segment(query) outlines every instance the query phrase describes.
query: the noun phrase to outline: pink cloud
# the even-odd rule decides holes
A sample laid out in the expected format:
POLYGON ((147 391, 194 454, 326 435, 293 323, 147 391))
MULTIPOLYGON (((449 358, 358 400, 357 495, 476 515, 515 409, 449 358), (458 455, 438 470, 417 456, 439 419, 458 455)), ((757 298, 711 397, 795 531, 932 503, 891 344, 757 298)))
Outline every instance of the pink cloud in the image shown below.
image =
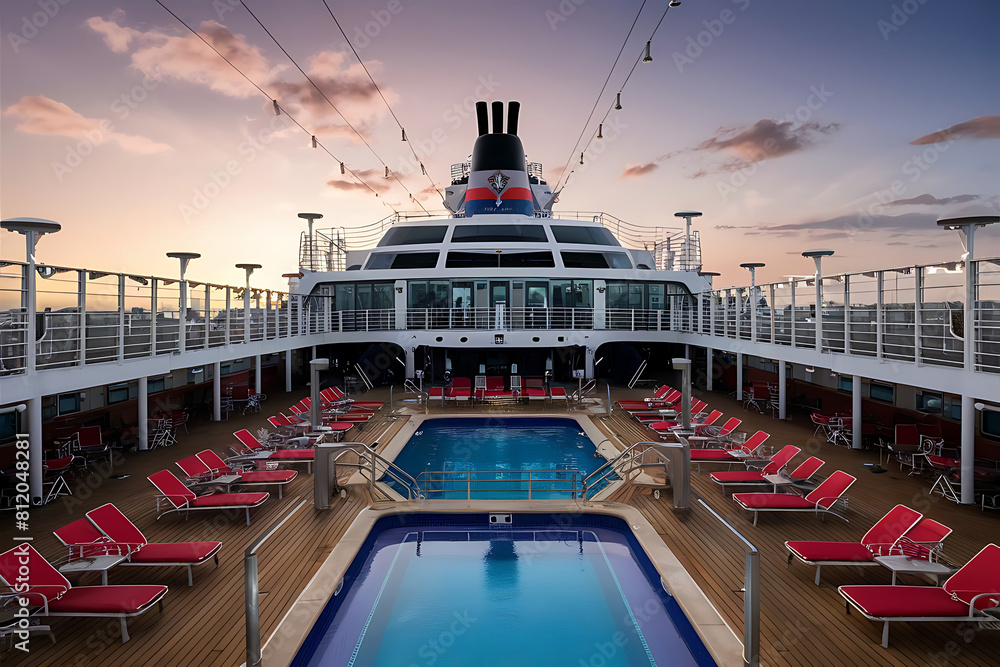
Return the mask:
POLYGON ((375 169, 364 169, 353 172, 368 185, 360 183, 348 174, 342 180, 332 179, 327 181, 327 185, 341 191, 350 192, 360 191, 361 192, 369 192, 373 189, 376 193, 383 194, 391 188, 391 182, 383 178, 383 173, 375 169))
POLYGON ((140 31, 121 26, 118 22, 125 18, 125 11, 118 9, 111 14, 110 19, 106 19, 99 17, 93 17, 85 21, 85 25, 101 35, 106 45, 115 53, 126 53, 131 41, 143 35, 140 31))
POLYGON ((111 140, 127 151, 140 154, 150 154, 173 150, 170 146, 138 135, 128 135, 115 131, 111 121, 104 119, 88 118, 73 110, 67 105, 42 95, 22 97, 20 101, 8 107, 5 113, 22 119, 15 129, 28 134, 51 136, 62 136, 74 139, 84 139, 98 146, 111 140))
POLYGON ((965 138, 970 139, 993 139, 1000 138, 1000 115, 993 115, 989 116, 981 116, 971 120, 954 125, 944 130, 923 136, 911 142, 910 145, 925 145, 965 138))
POLYGON ((621 179, 638 177, 646 175, 656 170, 660 166, 655 162, 648 162, 650 163, 634 164, 627 165, 624 171, 619 177, 621 179))

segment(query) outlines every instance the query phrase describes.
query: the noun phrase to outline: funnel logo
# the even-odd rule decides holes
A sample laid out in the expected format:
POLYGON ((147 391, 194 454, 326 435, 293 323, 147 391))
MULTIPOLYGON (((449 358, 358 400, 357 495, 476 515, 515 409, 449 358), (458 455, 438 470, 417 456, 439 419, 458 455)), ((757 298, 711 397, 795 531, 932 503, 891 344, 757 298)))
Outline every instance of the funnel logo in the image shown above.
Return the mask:
POLYGON ((497 171, 488 177, 487 181, 490 187, 497 194, 496 205, 498 208, 501 204, 502 193, 511 179, 500 171, 497 171))

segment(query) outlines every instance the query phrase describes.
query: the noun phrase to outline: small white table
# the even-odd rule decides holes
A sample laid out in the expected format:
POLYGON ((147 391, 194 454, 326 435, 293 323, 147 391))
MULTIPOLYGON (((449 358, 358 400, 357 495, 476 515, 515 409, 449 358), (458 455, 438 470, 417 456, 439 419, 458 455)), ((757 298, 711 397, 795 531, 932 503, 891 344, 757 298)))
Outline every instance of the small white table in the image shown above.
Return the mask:
POLYGON ((97 571, 101 572, 102 578, 102 585, 108 585, 108 570, 127 559, 127 555, 101 555, 99 556, 87 557, 74 560, 59 567, 59 571, 64 574, 97 571))
POLYGON ((797 483, 791 479, 778 474, 769 474, 763 476, 765 481, 773 485, 773 491, 777 493, 780 487, 793 486, 797 483))
POLYGON ((901 555, 894 555, 890 556, 877 556, 874 560, 892 571, 892 585, 896 585, 897 573, 906 573, 919 574, 929 577, 935 584, 939 586, 939 577, 943 575, 949 575, 953 573, 954 569, 940 563, 917 559, 913 560, 901 555))

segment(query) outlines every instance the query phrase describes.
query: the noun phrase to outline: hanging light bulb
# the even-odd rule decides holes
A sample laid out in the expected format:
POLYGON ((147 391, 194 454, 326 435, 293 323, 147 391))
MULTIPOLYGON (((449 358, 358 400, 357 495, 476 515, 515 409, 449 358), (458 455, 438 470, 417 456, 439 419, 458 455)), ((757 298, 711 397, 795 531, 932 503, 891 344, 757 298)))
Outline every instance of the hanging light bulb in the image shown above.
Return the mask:
POLYGON ((581 152, 580 157, 580 163, 581 165, 584 164, 584 154, 585 153, 581 152))
POLYGON ((276 100, 272 100, 273 108, 274 115, 276 116, 280 115, 280 108, 277 101, 276 100))
POLYGON ((651 41, 647 41, 645 48, 645 55, 643 59, 644 63, 652 62, 652 59, 650 51, 651 49, 651 41))
POLYGON ((345 174, 346 174, 345 164, 342 162, 340 162, 340 171, 342 175, 345 174))
POLYGON ((681 5, 682 3, 678 0, 673 0, 669 3, 668 7, 676 7, 681 5))
POLYGON ((615 109, 617 110, 621 110, 622 106, 620 100, 621 93, 619 92, 616 97, 615 109))
POLYGON ((315 149, 315 147, 316 149, 318 144, 317 139, 315 135, 311 135, 311 147, 315 149))
POLYGON ((603 127, 603 123, 601 123, 598 130, 597 137, 599 139, 603 139, 602 129, 603 127))
POLYGON ((420 166, 422 175, 426 175, 427 173, 425 167, 421 161, 420 166))
POLYGON ((385 171, 384 178, 388 179, 390 177, 390 173, 389 168, 386 164, 385 169, 385 171))
POLYGON ((402 136, 402 141, 406 143, 407 139, 406 133, 404 128, 401 128, 402 136))

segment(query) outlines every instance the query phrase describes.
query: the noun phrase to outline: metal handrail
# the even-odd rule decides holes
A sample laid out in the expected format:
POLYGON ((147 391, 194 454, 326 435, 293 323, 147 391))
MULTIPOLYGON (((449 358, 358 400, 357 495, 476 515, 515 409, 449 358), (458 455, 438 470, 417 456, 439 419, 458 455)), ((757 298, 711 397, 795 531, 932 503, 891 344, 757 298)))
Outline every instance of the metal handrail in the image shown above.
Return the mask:
POLYGON ((641 363, 628 383, 629 389, 634 388, 635 384, 637 384, 642 374, 645 370, 647 366, 647 360, 644 359, 641 363))
POLYGON ((246 649, 247 667, 258 667, 261 663, 260 625, 259 620, 259 595, 257 559, 257 550, 303 506, 307 503, 307 499, 301 501, 296 507, 283 518, 273 524, 245 550, 245 605, 246 627, 246 649))
MULTIPOLYGON (((627 448, 611 459, 607 460, 604 464, 584 478, 583 482, 584 500, 589 499, 589 490, 602 481, 607 481, 607 476, 613 473, 618 474, 616 466, 622 461, 632 457, 632 453, 640 443, 635 443, 627 448)), ((611 442, 606 438, 596 445, 598 446, 604 442, 611 442)))
POLYGON ((759 550, 731 525, 701 498, 697 501, 710 512, 714 517, 734 534, 745 545, 744 638, 744 664, 749 667, 758 667, 759 663, 760 635, 759 624, 760 603, 759 596, 759 550))
POLYGON ((578 470, 469 470, 423 471, 417 477, 424 482, 423 491, 425 496, 432 493, 459 492, 459 489, 445 489, 437 490, 431 489, 430 485, 436 482, 465 482, 466 499, 472 499, 473 490, 480 492, 489 490, 478 488, 474 489, 473 485, 492 485, 509 484, 513 482, 528 482, 527 488, 504 488, 503 492, 516 493, 527 493, 527 500, 533 500, 533 492, 558 493, 568 493, 574 500, 581 491, 581 487, 578 481, 583 473, 578 470), (566 487, 535 489, 535 484, 545 482, 572 482, 566 487), (509 475, 520 474, 528 477, 508 478, 487 478, 473 479, 474 475, 490 475, 504 474, 509 475), (536 475, 553 475, 552 477, 536 477, 536 475))
MULTIPOLYGON (((370 475, 365 478, 371 488, 383 477, 388 476, 398 484, 406 489, 407 496, 406 500, 422 499, 424 495, 417 480, 404 470, 379 455, 366 444, 358 442, 347 442, 345 443, 336 443, 337 447, 328 453, 335 457, 331 460, 334 484, 336 481, 336 465, 354 467, 363 473, 367 471, 370 475), (341 462, 340 458, 347 452, 352 452, 359 457, 359 461, 355 463, 341 462)), ((318 472, 315 477, 314 484, 319 485, 322 481, 318 472)))

